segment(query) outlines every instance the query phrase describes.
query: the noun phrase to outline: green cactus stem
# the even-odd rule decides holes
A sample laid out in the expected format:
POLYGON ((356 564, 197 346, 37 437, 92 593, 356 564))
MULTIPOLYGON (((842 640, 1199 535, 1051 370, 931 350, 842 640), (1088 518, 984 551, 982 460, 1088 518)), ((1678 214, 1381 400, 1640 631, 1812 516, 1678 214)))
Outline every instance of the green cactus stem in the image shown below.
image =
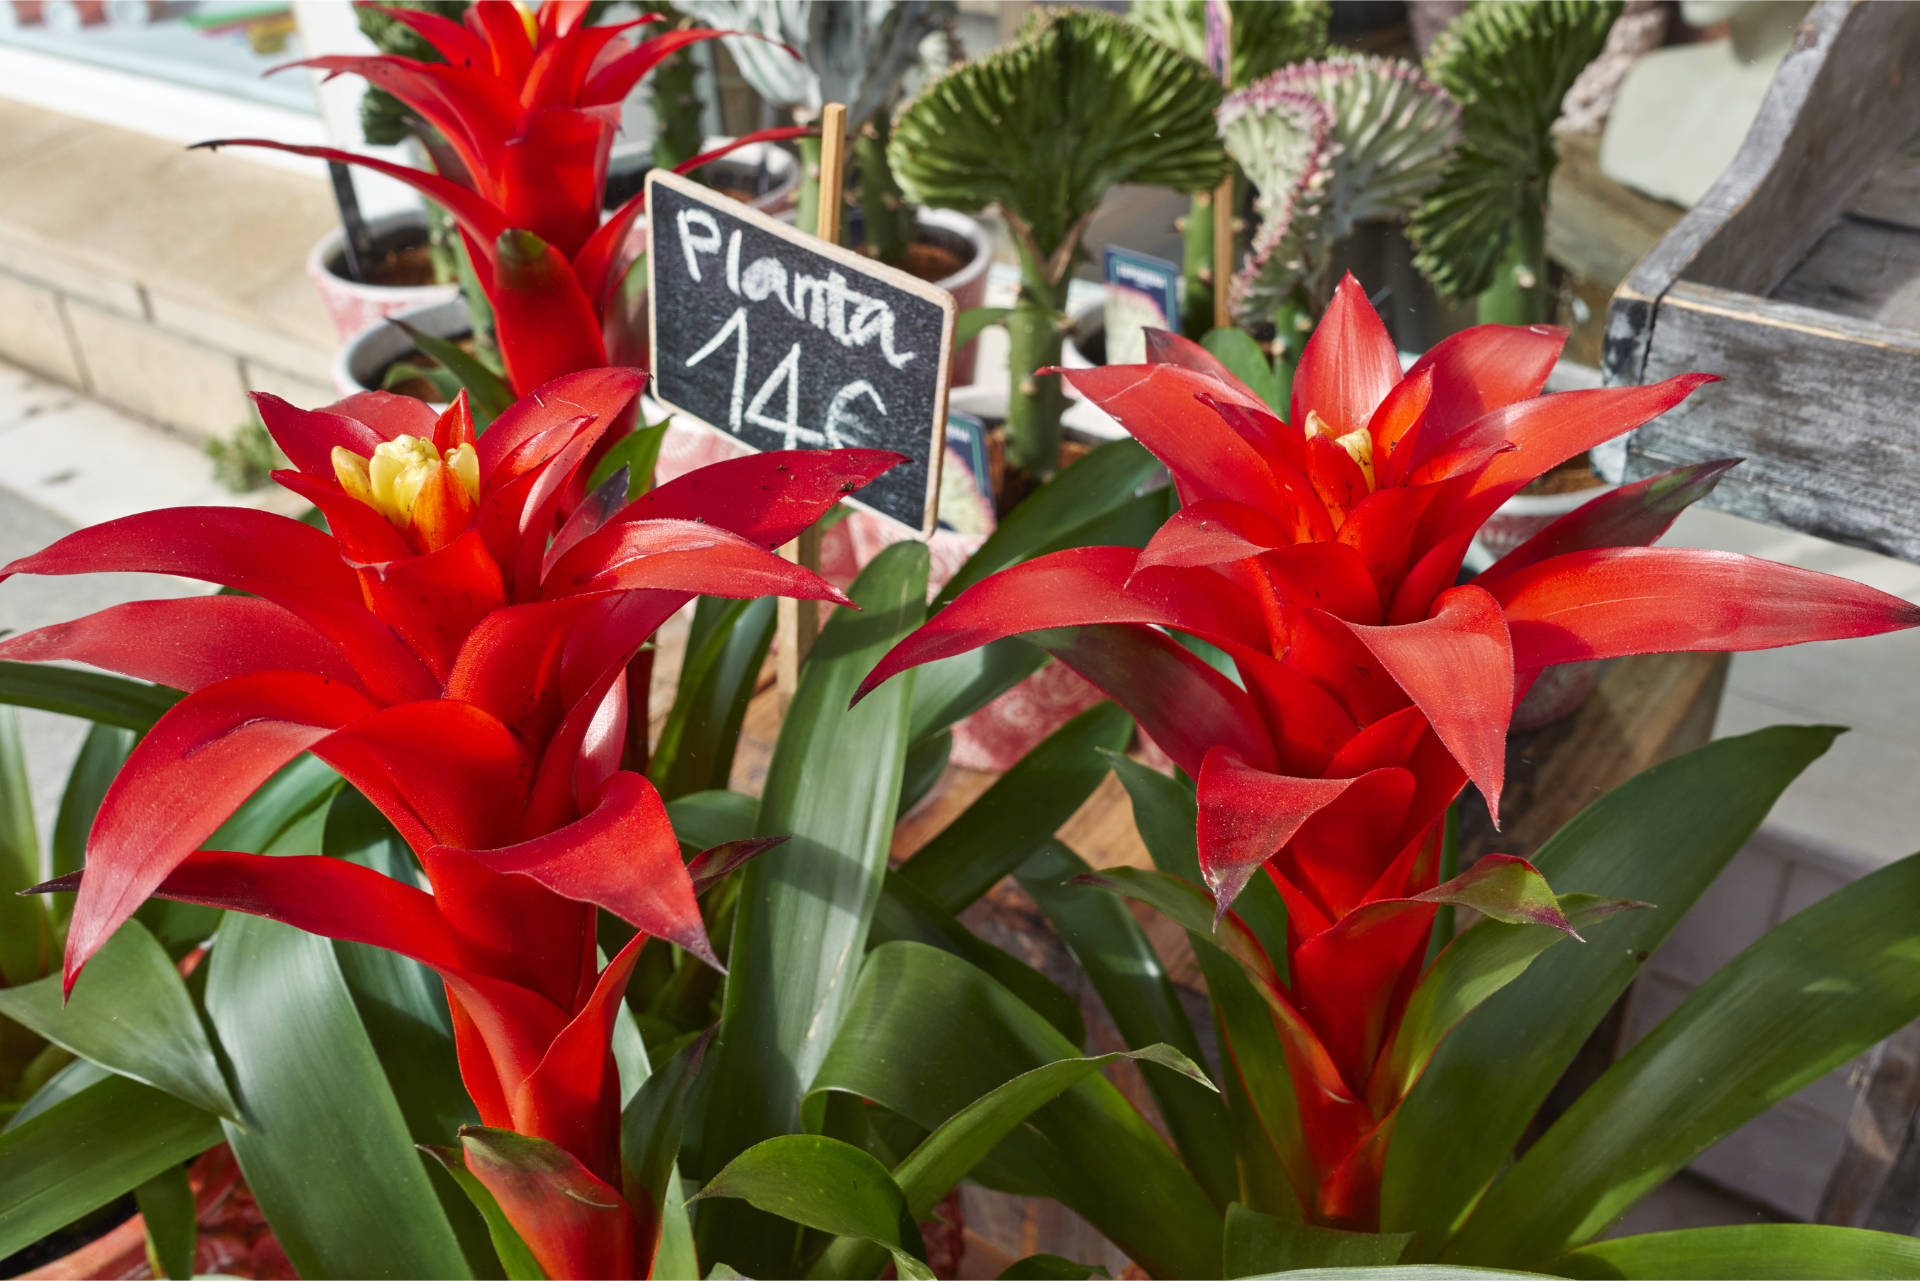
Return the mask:
MULTIPOLYGON (((649 81, 650 102, 657 125, 652 154, 655 167, 671 169, 698 154, 704 137, 701 122, 702 105, 698 92, 699 68, 689 47, 671 55, 654 70, 649 81)), ((669 6, 662 4, 646 5, 648 11, 674 16, 669 6)))
POLYGON ((1488 286, 1476 299, 1477 320, 1481 323, 1525 325, 1551 322, 1554 314, 1554 295, 1549 283, 1545 239, 1546 206, 1540 201, 1525 201, 1516 209, 1510 228, 1508 243, 1488 286))
POLYGON ((1196 340, 1214 326, 1214 292, 1213 269, 1215 245, 1215 230, 1212 205, 1214 192, 1200 192, 1193 195, 1188 212, 1178 221, 1184 244, 1181 328, 1185 335, 1196 340))
POLYGON ((887 110, 881 109, 860 129, 855 146, 866 244, 872 253, 883 262, 896 265, 904 259, 915 234, 914 212, 901 190, 887 158, 887 148, 891 134, 891 119, 887 110))

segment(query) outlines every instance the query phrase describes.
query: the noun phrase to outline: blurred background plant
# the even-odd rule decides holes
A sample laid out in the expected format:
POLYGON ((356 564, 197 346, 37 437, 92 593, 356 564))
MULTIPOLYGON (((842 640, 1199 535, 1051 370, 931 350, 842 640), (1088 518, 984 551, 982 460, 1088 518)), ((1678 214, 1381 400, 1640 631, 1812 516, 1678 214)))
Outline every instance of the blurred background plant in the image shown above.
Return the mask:
MULTIPOLYGON (((1331 7, 1327 0, 1227 0, 1225 7, 1231 30, 1231 51, 1226 87, 1247 86, 1286 66, 1322 56, 1327 50, 1331 7)), ((1181 328, 1186 335, 1197 339, 1213 326, 1215 225, 1212 214, 1213 192, 1195 192, 1191 206, 1179 226, 1184 244, 1181 328)), ((1127 16, 1158 39, 1206 65, 1213 65, 1208 56, 1207 0, 1134 0, 1127 16)))
MULTIPOLYGON (((899 263, 913 238, 914 217, 891 173, 886 153, 893 117, 909 74, 922 63, 927 40, 949 32, 953 9, 950 0, 679 0, 681 9, 715 28, 754 32, 765 40, 730 38, 723 42, 744 77, 767 105, 790 112, 795 123, 814 123, 828 101, 846 105, 848 129, 854 133, 855 178, 848 189, 858 191, 867 245, 883 262, 899 263)), ((818 225, 820 138, 800 139, 803 168, 796 213, 797 225, 806 230, 818 225)))
MULTIPOLYGON (((1060 420, 1066 397, 1058 379, 1034 376, 1061 359, 1068 277, 1081 255, 1086 224, 1112 187, 1131 182, 1190 193, 1216 187, 1227 165, 1212 116, 1223 91, 1205 66, 1128 22, 1093 11, 1039 11, 1013 45, 959 67, 925 89, 897 118, 889 151, 893 169, 910 200, 969 213, 996 206, 1007 220, 1018 256, 1022 288, 1005 322, 1010 336, 1010 397, 1005 428, 1008 470, 1031 479, 1051 475, 1058 464, 1060 420)), ((1018 480, 1001 504, 1020 492, 1018 480)))
POLYGON ((212 463, 215 480, 232 493, 245 493, 264 488, 270 481, 272 471, 290 465, 286 457, 258 419, 251 419, 239 425, 230 435, 208 440, 204 449, 212 463))
POLYGON ((1410 62, 1365 55, 1339 54, 1281 69, 1252 86, 1229 93, 1217 114, 1225 146, 1252 183, 1261 224, 1231 288, 1232 309, 1243 327, 1273 327, 1272 364, 1280 403, 1284 403, 1299 352, 1331 293, 1333 250, 1364 221, 1400 221, 1409 215, 1446 166, 1456 137, 1458 108, 1410 62))
POLYGON ((1416 265, 1445 297, 1458 300, 1478 297, 1478 318, 1485 323, 1529 324, 1552 320, 1553 304, 1545 247, 1548 186, 1559 158, 1551 131, 1574 80, 1601 51, 1622 6, 1615 0, 1512 0, 1473 5, 1440 35, 1426 57, 1426 71, 1460 106, 1460 143, 1444 172, 1412 216, 1410 231, 1418 251, 1416 265))

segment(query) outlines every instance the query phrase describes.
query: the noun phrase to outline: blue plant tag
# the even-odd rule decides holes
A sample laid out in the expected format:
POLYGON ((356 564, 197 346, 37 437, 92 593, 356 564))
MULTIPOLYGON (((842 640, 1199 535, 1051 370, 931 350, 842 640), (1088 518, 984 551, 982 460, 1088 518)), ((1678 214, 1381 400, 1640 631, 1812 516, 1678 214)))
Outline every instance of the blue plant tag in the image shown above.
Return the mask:
POLYGON ((1179 314, 1179 296, 1182 274, 1179 264, 1125 248, 1106 247, 1103 261, 1107 292, 1105 308, 1106 364, 1136 364, 1145 361, 1144 328, 1178 329, 1174 320, 1179 314))

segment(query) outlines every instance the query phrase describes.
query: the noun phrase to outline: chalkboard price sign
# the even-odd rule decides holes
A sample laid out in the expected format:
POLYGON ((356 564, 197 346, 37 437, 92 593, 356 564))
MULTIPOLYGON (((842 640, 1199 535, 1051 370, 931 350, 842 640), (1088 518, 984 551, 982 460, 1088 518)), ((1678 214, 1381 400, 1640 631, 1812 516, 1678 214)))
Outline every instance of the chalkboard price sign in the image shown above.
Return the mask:
POLYGON ((926 535, 932 534, 944 438, 948 364, 954 336, 955 305, 951 295, 907 274, 819 240, 683 178, 656 169, 648 175, 650 322, 654 395, 663 405, 758 449, 873 448, 893 450, 909 457, 850 499, 926 535))

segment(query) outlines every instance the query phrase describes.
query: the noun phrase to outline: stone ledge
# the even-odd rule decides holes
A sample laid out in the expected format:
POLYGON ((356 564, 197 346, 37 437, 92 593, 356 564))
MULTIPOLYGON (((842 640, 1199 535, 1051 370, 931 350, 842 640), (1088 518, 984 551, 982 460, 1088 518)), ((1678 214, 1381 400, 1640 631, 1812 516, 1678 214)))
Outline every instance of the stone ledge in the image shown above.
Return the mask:
POLYGON ((337 223, 330 193, 322 181, 0 100, 0 239, 0 356, 165 425, 202 437, 229 432, 250 413, 241 392, 252 380, 299 393, 303 402, 331 399, 326 370, 337 342, 303 266, 310 245, 337 223))

